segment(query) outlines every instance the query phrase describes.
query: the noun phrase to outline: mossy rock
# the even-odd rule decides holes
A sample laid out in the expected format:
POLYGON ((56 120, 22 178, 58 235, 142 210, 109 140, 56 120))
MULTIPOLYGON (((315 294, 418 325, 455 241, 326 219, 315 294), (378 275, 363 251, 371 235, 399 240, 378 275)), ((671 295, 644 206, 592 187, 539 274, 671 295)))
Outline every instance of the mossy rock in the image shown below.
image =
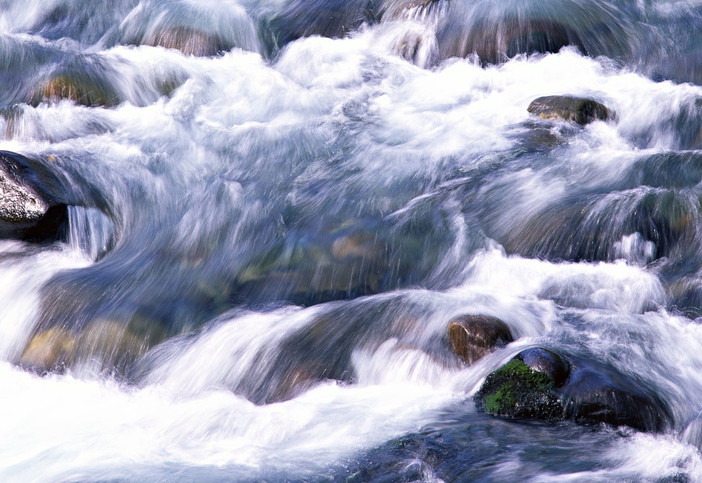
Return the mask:
POLYGON ((545 96, 536 99, 529 104, 527 111, 536 115, 543 119, 559 119, 576 123, 580 125, 585 125, 597 120, 605 121, 613 119, 614 115, 606 106, 592 99, 570 96, 545 96))
POLYGON ((489 375, 476 396, 476 403, 479 408, 483 408, 488 414, 515 419, 544 420, 559 420, 564 418, 565 406, 561 399, 553 392, 554 382, 547 374, 533 370, 520 360, 512 360, 507 364, 489 375))
POLYGON ((571 369, 570 364, 567 360, 556 353, 547 349, 536 347, 535 348, 527 349, 519 353, 515 358, 522 362, 534 371, 547 375, 553 382, 555 387, 559 387, 563 385, 570 374, 571 369))
POLYGON ((653 390, 649 390, 644 382, 627 377, 615 369, 587 360, 569 361, 564 357, 542 347, 525 350, 499 369, 488 375, 484 383, 474 397, 477 408, 495 416, 511 419, 538 421, 552 421, 569 420, 582 424, 607 424, 615 426, 626 425, 638 430, 658 432, 666 429, 673 418, 668 407, 653 390))

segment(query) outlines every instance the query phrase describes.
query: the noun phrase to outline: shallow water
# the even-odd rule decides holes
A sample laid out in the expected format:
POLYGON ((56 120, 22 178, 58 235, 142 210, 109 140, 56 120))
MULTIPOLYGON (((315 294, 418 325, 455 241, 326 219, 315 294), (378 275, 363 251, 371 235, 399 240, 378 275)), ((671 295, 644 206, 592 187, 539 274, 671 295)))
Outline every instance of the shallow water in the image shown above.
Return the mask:
POLYGON ((702 3, 690 0, 609 1, 407 2, 244 0, 107 2, 0 0, 0 148, 33 158, 67 182, 69 225, 61 241, 41 244, 0 240, 0 402, 0 481, 451 481, 481 479, 492 481, 702 481, 702 324, 701 184, 702 178, 702 3), (671 408, 665 431, 653 435, 622 427, 499 420, 476 410, 472 398, 486 376, 525 348, 539 346, 615 369, 671 408), (516 340, 468 367, 453 354, 445 334, 450 319, 463 314, 492 314, 507 324, 516 340), (615 112, 613 119, 583 126, 529 115, 529 102, 546 94, 591 97, 615 112), (49 83, 58 77, 72 81, 71 88, 49 83))

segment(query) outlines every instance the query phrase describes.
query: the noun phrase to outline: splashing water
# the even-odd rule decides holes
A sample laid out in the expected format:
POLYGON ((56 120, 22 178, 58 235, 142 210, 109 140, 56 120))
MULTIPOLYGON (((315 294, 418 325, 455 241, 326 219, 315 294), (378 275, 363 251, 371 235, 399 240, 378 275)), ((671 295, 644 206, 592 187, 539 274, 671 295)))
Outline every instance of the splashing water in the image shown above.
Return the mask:
POLYGON ((144 1, 0 0, 0 149, 21 154, 48 173, 67 207, 65 225, 53 240, 0 240, 0 408, 0 481, 458 481, 462 480, 607 481, 616 480, 695 481, 702 478, 700 415, 702 408, 702 214, 702 71, 701 4, 691 1, 449 1, 445 0, 329 1, 270 0, 144 1), (527 348, 544 347, 615 371, 669 408, 665 429, 652 435, 624 426, 513 421, 495 418, 477 409, 472 399, 488 375, 527 348), (515 339, 468 366, 453 351, 446 328, 457 316, 497 316, 515 339), (589 98, 607 107, 608 117, 584 125, 529 113, 530 102, 547 95, 589 98))

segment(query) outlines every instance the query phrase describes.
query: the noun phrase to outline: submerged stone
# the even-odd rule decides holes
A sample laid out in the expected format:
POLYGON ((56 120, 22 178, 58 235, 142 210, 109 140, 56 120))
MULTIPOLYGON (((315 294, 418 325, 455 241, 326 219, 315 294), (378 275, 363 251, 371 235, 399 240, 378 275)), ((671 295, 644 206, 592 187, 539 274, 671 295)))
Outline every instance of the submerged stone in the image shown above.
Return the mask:
POLYGON ((70 100, 78 104, 90 107, 96 106, 109 107, 113 106, 119 103, 118 97, 114 91, 104 85, 100 85, 87 79, 82 79, 66 75, 58 75, 48 80, 39 90, 38 94, 34 98, 34 103, 45 101, 53 102, 61 100, 70 100))
POLYGON ((145 36, 142 42, 145 45, 158 46, 170 49, 176 49, 186 55, 199 56, 213 56, 218 54, 231 48, 223 39, 216 35, 200 30, 185 26, 177 26, 155 31, 145 36))
POLYGON ((116 70, 101 57, 88 54, 69 57, 37 81, 37 85, 28 94, 27 102, 33 105, 37 105, 43 102, 55 102, 63 100, 69 100, 88 107, 114 107, 123 100, 117 87, 116 80, 120 77, 116 70))
POLYGON ((42 372, 49 371, 54 369, 69 362, 76 345, 75 335, 58 327, 54 327, 39 333, 32 337, 22 354, 18 362, 18 365, 42 372))
POLYGON ((57 181, 47 173, 36 169, 33 162, 27 158, 11 152, 0 151, 0 238, 20 239, 34 241, 55 240, 62 236, 63 229, 67 222, 67 205, 58 199, 54 190, 57 181))
POLYGON ((613 114, 606 106, 592 99, 570 96, 545 96, 536 99, 530 103, 527 110, 543 119, 561 119, 567 121, 574 122, 581 125, 585 125, 597 120, 607 121, 613 118, 613 114))
POLYGON ((570 364, 564 357, 546 349, 534 348, 522 352, 505 365, 489 375, 475 396, 476 406, 492 415, 512 419, 547 421, 570 420, 583 424, 604 423, 617 426, 624 425, 643 431, 663 431, 671 418, 670 411, 658 397, 650 394, 615 370, 598 366, 586 361, 579 365, 570 364))
POLYGON ((451 346, 456 354, 468 364, 472 364, 497 348, 514 340, 508 326, 502 321, 496 317, 481 315, 463 315, 450 320, 448 327, 448 335, 451 346))
POLYGON ((103 369, 123 371, 133 362, 144 354, 153 346, 164 340, 167 336, 166 330, 160 322, 143 316, 137 313, 129 318, 119 318, 97 317, 82 328, 74 327, 69 328, 59 325, 37 330, 31 338, 21 356, 17 361, 18 365, 42 372, 58 371, 88 363, 103 369))

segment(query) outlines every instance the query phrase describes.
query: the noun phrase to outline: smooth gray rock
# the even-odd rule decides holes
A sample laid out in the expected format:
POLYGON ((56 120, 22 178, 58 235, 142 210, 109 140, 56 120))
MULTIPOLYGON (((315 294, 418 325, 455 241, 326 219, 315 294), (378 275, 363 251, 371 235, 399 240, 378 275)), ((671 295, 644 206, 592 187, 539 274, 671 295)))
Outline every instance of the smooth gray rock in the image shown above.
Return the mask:
POLYGON ((38 163, 15 153, 0 151, 0 238, 40 241, 61 239, 67 220, 67 205, 58 199, 53 188, 57 186, 58 180, 47 172, 38 169, 38 163))

